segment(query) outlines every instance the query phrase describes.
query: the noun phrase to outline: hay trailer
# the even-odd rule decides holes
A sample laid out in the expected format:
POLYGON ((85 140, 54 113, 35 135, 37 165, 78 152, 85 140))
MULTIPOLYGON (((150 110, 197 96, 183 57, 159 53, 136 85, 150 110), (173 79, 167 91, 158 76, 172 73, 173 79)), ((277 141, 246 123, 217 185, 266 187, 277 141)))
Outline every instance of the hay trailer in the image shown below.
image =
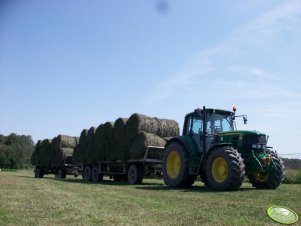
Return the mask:
POLYGON ((88 182, 90 181, 95 182, 102 181, 104 176, 108 176, 118 182, 122 181, 131 184, 141 184, 144 177, 148 176, 149 177, 162 176, 162 159, 163 155, 164 147, 152 146, 148 146, 145 151, 143 158, 137 159, 129 159, 125 161, 121 161, 119 160, 111 162, 109 161, 103 162, 99 162, 95 164, 85 164, 83 167, 83 179, 88 182))
POLYGON ((80 165, 76 165, 73 160, 73 151, 78 142, 79 138, 65 135, 59 135, 51 139, 39 140, 36 145, 34 152, 32 153, 31 160, 32 165, 35 166, 34 172, 35 178, 42 178, 46 174, 55 174, 57 178, 66 178, 66 175, 72 175, 76 176, 82 173, 82 168, 80 165))
POLYGON ((43 178, 45 174, 46 175, 50 174, 54 174, 56 178, 58 178, 62 179, 66 178, 66 175, 72 175, 75 177, 82 174, 83 170, 82 166, 74 164, 73 162, 72 155, 68 155, 67 157, 63 159, 62 164, 58 165, 36 165, 34 170, 35 176, 35 178, 43 178))

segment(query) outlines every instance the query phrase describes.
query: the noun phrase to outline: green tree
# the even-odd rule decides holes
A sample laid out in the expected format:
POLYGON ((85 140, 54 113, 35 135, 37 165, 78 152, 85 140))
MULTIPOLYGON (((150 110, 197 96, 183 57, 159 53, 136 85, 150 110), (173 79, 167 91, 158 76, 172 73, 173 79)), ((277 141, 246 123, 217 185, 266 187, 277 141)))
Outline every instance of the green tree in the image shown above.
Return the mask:
POLYGON ((6 136, 0 135, 0 168, 26 168, 30 166, 31 165, 30 161, 31 155, 34 150, 34 143, 32 140, 31 136, 19 135, 13 133, 8 136, 6 136))

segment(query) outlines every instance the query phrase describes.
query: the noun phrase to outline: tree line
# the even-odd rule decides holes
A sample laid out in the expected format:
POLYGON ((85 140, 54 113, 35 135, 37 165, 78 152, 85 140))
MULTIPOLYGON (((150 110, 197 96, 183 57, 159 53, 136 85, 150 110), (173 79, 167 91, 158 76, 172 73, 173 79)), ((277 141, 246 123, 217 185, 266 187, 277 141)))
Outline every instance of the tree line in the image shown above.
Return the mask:
POLYGON ((1 134, 0 135, 0 168, 15 169, 21 169, 31 167, 31 155, 34 150, 35 146, 35 145, 31 137, 31 136, 22 135, 18 135, 14 133, 9 134, 11 135, 5 136, 1 134))

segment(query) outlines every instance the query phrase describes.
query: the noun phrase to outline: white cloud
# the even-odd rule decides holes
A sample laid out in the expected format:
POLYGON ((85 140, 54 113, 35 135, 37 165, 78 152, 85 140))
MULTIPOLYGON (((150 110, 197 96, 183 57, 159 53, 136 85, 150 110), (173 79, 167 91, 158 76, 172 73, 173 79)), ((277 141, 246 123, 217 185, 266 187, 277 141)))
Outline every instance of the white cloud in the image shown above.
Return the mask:
MULTIPOLYGON (((240 58, 246 53, 255 48, 264 48, 270 44, 273 40, 277 39, 277 34, 289 30, 298 30, 301 25, 300 21, 301 5, 301 1, 296 0, 286 1, 274 9, 265 13, 252 21, 235 30, 230 36, 220 43, 213 47, 195 54, 181 70, 170 78, 160 82, 154 89, 154 92, 147 97, 144 102, 151 105, 173 96, 185 88, 189 84, 198 83, 202 83, 203 77, 209 74, 211 80, 213 76, 220 81, 227 81, 227 79, 220 79, 216 74, 217 69, 222 72, 229 70, 233 70, 241 73, 245 72, 253 75, 259 78, 264 79, 277 80, 276 76, 269 73, 265 70, 256 66, 243 66, 237 65, 230 67, 225 64, 233 65, 233 61, 240 58)), ((257 84, 257 88, 248 91, 249 85, 243 81, 238 81, 230 87, 238 87, 243 90, 247 90, 244 97, 249 98, 261 98, 270 97, 271 95, 298 96, 298 93, 281 88, 274 84, 257 84), (257 90, 262 90, 261 94, 257 90)), ((196 92, 192 86, 187 94, 196 92)), ((227 87, 225 84, 223 87, 227 87)))

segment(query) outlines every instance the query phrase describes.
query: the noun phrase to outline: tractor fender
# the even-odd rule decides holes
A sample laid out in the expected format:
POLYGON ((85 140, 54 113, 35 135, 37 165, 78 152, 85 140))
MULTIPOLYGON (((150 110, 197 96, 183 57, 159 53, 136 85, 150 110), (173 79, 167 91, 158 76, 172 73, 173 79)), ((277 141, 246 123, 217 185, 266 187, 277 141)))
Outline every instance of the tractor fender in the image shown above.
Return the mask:
POLYGON ((210 147, 211 148, 207 151, 207 155, 208 155, 217 148, 226 146, 230 146, 233 147, 233 144, 231 143, 219 143, 217 144, 216 144, 210 147))
POLYGON ((191 148, 189 144, 185 138, 184 136, 176 136, 178 137, 174 137, 168 141, 165 145, 165 150, 166 148, 169 144, 170 144, 174 142, 176 142, 184 146, 185 150, 189 152, 190 152, 191 148))

